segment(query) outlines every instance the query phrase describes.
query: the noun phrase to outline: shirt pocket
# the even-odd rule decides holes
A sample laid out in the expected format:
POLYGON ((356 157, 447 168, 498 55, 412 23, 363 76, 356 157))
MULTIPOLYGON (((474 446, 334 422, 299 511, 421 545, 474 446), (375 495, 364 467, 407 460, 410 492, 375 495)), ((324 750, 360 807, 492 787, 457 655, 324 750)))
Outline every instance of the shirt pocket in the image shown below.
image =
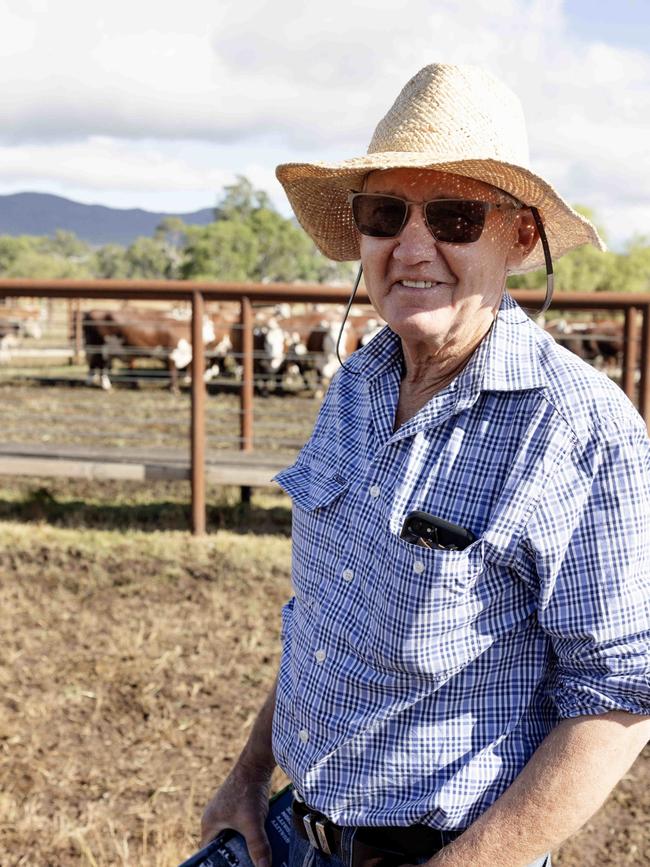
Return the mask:
POLYGON ((301 462, 282 471, 274 478, 292 500, 292 582, 296 598, 302 603, 310 607, 315 603, 319 590, 331 576, 332 564, 337 556, 337 536, 344 532, 344 524, 337 506, 349 487, 349 482, 339 473, 320 469, 317 465, 301 462))
POLYGON ((469 663, 487 646, 475 625, 484 604, 475 590, 489 568, 485 564, 483 539, 479 539, 463 550, 430 549, 409 543, 389 532, 386 542, 373 558, 373 568, 366 583, 365 592, 368 615, 368 652, 373 665, 388 672, 446 679, 469 663))

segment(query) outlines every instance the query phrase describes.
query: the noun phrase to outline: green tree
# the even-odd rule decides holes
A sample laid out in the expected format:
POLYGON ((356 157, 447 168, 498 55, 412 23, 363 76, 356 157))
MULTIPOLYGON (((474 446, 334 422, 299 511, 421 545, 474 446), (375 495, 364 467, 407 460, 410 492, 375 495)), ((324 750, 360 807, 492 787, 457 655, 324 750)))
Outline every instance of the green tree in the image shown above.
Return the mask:
POLYGON ((80 262, 86 262, 91 258, 92 252, 90 245, 77 237, 75 233, 64 230, 57 230, 53 238, 47 237, 41 238, 39 246, 40 250, 44 253, 50 253, 63 258, 80 262))
POLYGON ((244 219, 257 209, 264 208, 271 209, 270 200, 266 192, 255 189, 251 181, 244 176, 237 174, 235 183, 224 186, 224 196, 217 205, 215 211, 215 220, 221 220, 244 219))
POLYGON ((180 270, 181 276, 186 279, 201 279, 242 281, 254 279, 255 264, 259 254, 259 242, 250 226, 239 220, 222 220, 203 227, 189 227, 188 232, 188 240, 180 270))
POLYGON ((138 237, 127 249, 125 255, 129 277, 144 279, 165 279, 169 277, 172 269, 172 263, 163 242, 154 238, 138 237))
POLYGON ((249 280, 256 281, 303 281, 350 280, 355 269, 350 263, 333 263, 321 254, 310 239, 292 219, 287 219, 274 209, 267 194, 255 188, 248 179, 239 175, 235 183, 225 188, 224 195, 215 209, 216 222, 206 227, 190 227, 187 231, 187 242, 180 270, 182 276, 189 279, 249 280))
POLYGON ((91 266, 93 272, 96 277, 102 279, 124 279, 129 277, 130 271, 130 267, 126 257, 126 251, 123 246, 116 244, 106 244, 95 251, 92 259, 91 266))
POLYGON ((94 277, 87 263, 80 262, 32 249, 25 252, 16 258, 12 264, 5 270, 3 276, 10 278, 41 279, 82 279, 94 277))
POLYGON ((180 278, 182 264, 184 259, 184 250, 188 243, 188 227, 180 217, 169 216, 164 218, 156 228, 153 239, 160 243, 168 259, 168 278, 175 279, 180 278))
POLYGON ((9 276, 9 271, 13 269, 14 264, 23 256, 36 251, 38 244, 38 238, 24 235, 17 236, 4 235, 0 237, 0 273, 3 276, 9 276))
POLYGON ((610 276, 610 288, 614 291, 650 292, 650 237, 640 235, 633 238, 627 243, 623 254, 618 255, 610 276))
POLYGON ((94 276, 89 264, 90 248, 82 242, 72 233, 59 233, 54 238, 37 236, 0 236, 0 274, 7 278, 52 279, 62 278, 73 279, 82 279, 94 276))

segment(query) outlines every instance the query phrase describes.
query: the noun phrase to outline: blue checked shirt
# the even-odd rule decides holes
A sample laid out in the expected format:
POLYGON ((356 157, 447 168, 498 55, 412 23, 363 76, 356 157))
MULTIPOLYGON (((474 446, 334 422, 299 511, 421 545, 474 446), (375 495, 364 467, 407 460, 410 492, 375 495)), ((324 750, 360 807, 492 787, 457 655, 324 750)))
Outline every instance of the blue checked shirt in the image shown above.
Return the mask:
POLYGON ((309 806, 342 825, 407 825, 419 822, 443 829, 466 828, 510 785, 543 739, 562 718, 619 710, 650 714, 650 447, 643 421, 618 387, 553 342, 506 294, 495 325, 461 374, 394 433, 401 369, 401 340, 387 328, 348 361, 328 390, 313 433, 294 464, 276 477, 293 502, 292 600, 283 608, 283 647, 273 728, 274 754, 309 806), (401 526, 411 510, 423 510, 468 528, 479 538, 464 551, 430 550, 401 540, 401 526))

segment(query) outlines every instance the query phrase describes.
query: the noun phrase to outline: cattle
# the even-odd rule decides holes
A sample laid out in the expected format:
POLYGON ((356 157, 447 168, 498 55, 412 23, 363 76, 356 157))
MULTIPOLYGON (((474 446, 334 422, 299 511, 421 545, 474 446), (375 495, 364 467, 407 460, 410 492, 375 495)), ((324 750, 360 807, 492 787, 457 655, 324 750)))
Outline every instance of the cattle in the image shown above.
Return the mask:
MULTIPOLYGON (((110 376, 113 363, 118 358, 122 360, 133 370, 139 358, 155 358, 163 361, 169 374, 171 391, 178 392, 178 371, 187 368, 192 360, 191 323, 167 316, 163 311, 124 308, 120 310, 92 310, 84 312, 82 322, 84 345, 88 366, 87 384, 91 384, 98 379, 101 387, 106 390, 111 388, 110 376)), ((203 336, 206 345, 214 341, 214 325, 208 317, 204 317, 203 336)))
POLYGON ((569 321, 562 319, 557 319, 546 325, 546 330, 551 333, 558 343, 593 365, 611 372, 619 364, 624 348, 623 323, 615 320, 589 321, 569 321))
POLYGON ((0 363, 4 363, 9 361, 11 357, 11 349, 15 347, 19 341, 19 335, 20 331, 19 326, 16 322, 0 318, 0 363))
MULTIPOLYGON (((271 383, 277 390, 282 384, 287 353, 290 349, 290 341, 286 333, 274 316, 267 320, 263 314, 256 317, 253 329, 253 374, 260 393, 264 396, 268 395, 271 383)), ((229 372, 239 379, 243 370, 243 357, 244 345, 242 328, 238 318, 232 321, 214 321, 215 339, 213 343, 206 347, 206 357, 210 362, 209 372, 229 372)))
MULTIPOLYGON (((337 351, 342 317, 340 312, 335 310, 326 311, 317 310, 282 318, 279 322, 285 334, 285 359, 275 375, 280 376, 287 372, 300 375, 304 384, 310 386, 309 378, 316 378, 314 392, 315 396, 320 397, 339 366, 337 351)), ((344 360, 372 337, 380 327, 376 314, 355 314, 347 319, 340 338, 339 349, 340 356, 344 360)))
MULTIPOLYGON (((339 366, 336 350, 342 314, 332 309, 293 314, 286 306, 256 309, 253 330, 253 372, 257 389, 264 397, 271 389, 282 390, 286 375, 300 376, 303 384, 312 388, 319 397, 339 366)), ((133 370, 139 357, 154 357, 166 363, 172 390, 178 389, 178 371, 187 368, 192 358, 190 322, 176 311, 171 315, 161 310, 142 310, 123 308, 119 310, 92 310, 84 313, 82 323, 88 367, 88 384, 98 382, 104 390, 111 387, 111 369, 114 361, 120 359, 133 370)), ((240 378, 243 368, 243 337, 238 307, 224 305, 217 313, 204 319, 204 337, 206 361, 205 381, 221 374, 240 378)), ((340 353, 343 360, 367 342, 381 326, 375 314, 355 313, 348 318, 341 338, 340 353)))
POLYGON ((42 312, 40 307, 28 307, 4 304, 0 304, 0 321, 5 323, 5 326, 15 326, 14 332, 17 336, 38 339, 42 338, 42 312))

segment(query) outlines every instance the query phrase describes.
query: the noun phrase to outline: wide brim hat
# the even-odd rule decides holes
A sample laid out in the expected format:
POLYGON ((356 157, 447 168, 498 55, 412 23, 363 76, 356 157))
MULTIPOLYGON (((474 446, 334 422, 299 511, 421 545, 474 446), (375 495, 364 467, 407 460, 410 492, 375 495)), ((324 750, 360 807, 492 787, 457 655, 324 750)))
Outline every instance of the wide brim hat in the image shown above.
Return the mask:
MULTIPOLYGON (((421 69, 405 86, 388 112, 378 125, 365 155, 335 163, 287 163, 277 167, 276 174, 286 193, 299 222, 325 256, 338 261, 360 259, 359 236, 353 222, 348 196, 349 190, 361 190, 366 176, 376 170, 399 168, 430 169, 476 179, 503 190, 527 206, 536 207, 541 215, 552 255, 556 258, 579 246, 589 243, 602 250, 606 248, 592 223, 573 209, 544 179, 530 170, 525 119, 519 98, 500 81, 478 67, 464 65, 432 64, 421 69)), ((539 241, 520 266, 511 273, 531 271, 544 265, 543 251, 539 241)))

